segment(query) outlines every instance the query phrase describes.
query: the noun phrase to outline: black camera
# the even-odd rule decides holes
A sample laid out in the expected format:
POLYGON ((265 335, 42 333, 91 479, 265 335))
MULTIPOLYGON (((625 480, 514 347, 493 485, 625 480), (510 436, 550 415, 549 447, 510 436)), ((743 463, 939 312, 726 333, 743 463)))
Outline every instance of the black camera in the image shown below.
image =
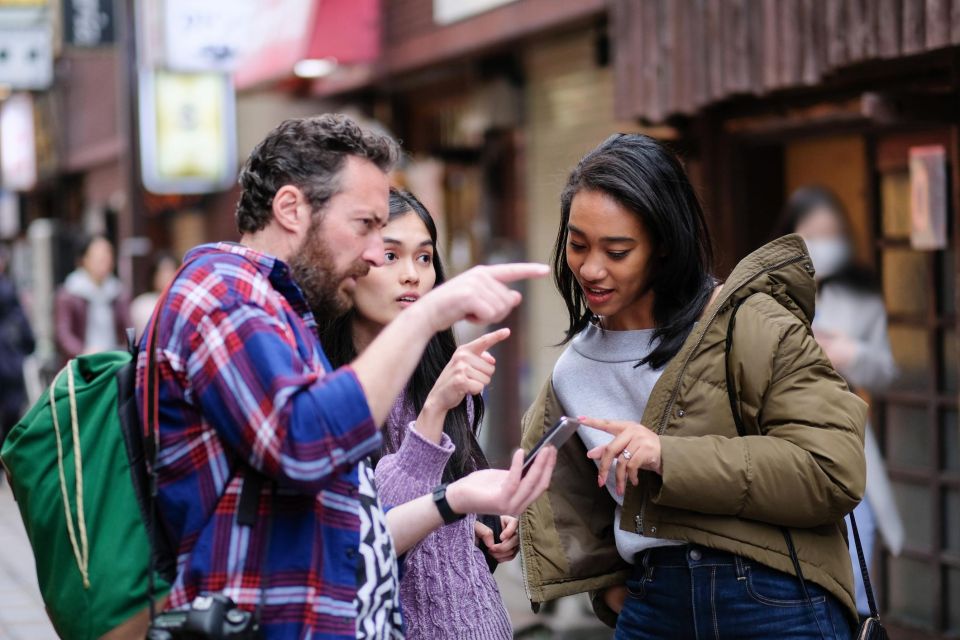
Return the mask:
POLYGON ((158 614, 151 623, 146 638, 150 640, 190 640, 213 639, 257 640, 260 636, 258 623, 252 613, 242 610, 227 596, 215 593, 201 595, 195 598, 188 609, 168 611, 158 614))

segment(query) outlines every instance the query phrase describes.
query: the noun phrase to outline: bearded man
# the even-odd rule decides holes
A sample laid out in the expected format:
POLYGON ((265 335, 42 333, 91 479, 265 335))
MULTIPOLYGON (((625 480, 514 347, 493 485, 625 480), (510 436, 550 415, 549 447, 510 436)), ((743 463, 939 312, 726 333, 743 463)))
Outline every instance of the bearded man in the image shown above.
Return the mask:
MULTIPOLYGON (((521 475, 522 455, 515 455, 510 470, 483 470, 385 513, 378 501, 367 458, 380 447, 379 425, 406 384, 431 336, 463 318, 484 323, 500 321, 521 299, 504 284, 512 280, 547 275, 545 265, 478 266, 438 287, 402 313, 351 365, 333 370, 318 340, 316 322, 348 311, 356 280, 385 259, 381 231, 388 218, 388 173, 400 153, 390 138, 363 129, 345 116, 325 115, 283 122, 254 149, 241 174, 237 219, 241 242, 206 245, 191 250, 164 303, 155 312, 157 335, 154 359, 158 380, 159 447, 156 466, 160 523, 177 555, 177 570, 167 607, 184 608, 201 595, 220 593, 259 616, 263 638, 402 638, 396 559, 429 532, 468 513, 518 514, 547 488, 556 452, 539 455, 525 476, 521 475)), ((144 349, 138 361, 137 397, 142 414, 148 360, 144 349)))

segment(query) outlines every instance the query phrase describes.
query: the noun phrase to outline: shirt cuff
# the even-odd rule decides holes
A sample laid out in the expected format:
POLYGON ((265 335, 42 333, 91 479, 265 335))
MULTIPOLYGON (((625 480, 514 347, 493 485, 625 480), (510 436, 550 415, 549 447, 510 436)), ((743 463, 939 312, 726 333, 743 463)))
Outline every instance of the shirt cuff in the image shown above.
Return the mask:
POLYGON ((455 445, 446 433, 441 433, 441 442, 437 444, 432 442, 427 439, 415 429, 415 422, 410 422, 406 430, 406 434, 396 454, 398 465, 405 473, 413 477, 422 478, 434 484, 438 484, 442 477, 443 471, 455 449, 455 445))

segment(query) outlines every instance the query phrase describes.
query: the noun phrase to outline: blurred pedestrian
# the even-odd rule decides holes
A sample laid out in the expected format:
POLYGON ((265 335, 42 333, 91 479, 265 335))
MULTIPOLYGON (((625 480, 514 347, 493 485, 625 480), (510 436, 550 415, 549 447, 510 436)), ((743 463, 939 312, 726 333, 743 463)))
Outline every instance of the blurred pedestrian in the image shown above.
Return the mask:
POLYGON ((0 244, 0 444, 12 426, 19 420, 26 403, 27 397, 23 366, 25 358, 34 351, 35 344, 32 330, 20 303, 18 295, 12 280, 7 273, 10 257, 10 252, 6 245, 0 244))
POLYGON ((179 266, 179 262, 171 253, 161 252, 154 256, 151 266, 150 279, 150 290, 141 294, 135 298, 131 304, 130 313, 138 338, 142 335, 160 297, 167 286, 173 279, 179 266))
MULTIPOLYGON (((848 217, 845 209, 834 193, 820 186, 807 186, 794 191, 784 209, 781 229, 782 233, 797 233, 805 239, 816 273, 818 291, 813 329, 817 340, 834 366, 852 387, 872 394, 885 391, 895 379, 896 369, 887 332, 887 314, 877 279, 871 271, 855 262, 848 217)), ((893 555, 899 555, 904 543, 904 528, 877 441, 868 422, 865 437, 867 480, 865 498, 854 511, 868 564, 873 557, 877 530, 893 555)), ((869 608, 861 572, 855 569, 857 608, 861 615, 869 615, 869 608)), ((851 532, 850 553, 854 567, 860 567, 851 532)))
MULTIPOLYGON (((178 571, 167 606, 183 609, 202 594, 223 593, 244 610, 259 612, 263 638, 403 638, 397 558, 437 528, 476 513, 518 514, 547 487, 556 455, 549 447, 521 478, 522 451, 515 452, 510 470, 481 470, 383 511, 369 459, 381 446, 380 426, 416 367, 432 336, 464 318, 484 323, 501 321, 521 299, 505 282, 547 274, 545 266, 517 264, 476 267, 434 289, 397 317, 354 361, 334 371, 318 339, 316 325, 349 312, 357 280, 385 260, 381 231, 388 221, 388 173, 400 153, 394 141, 364 129, 343 115, 328 115, 284 121, 254 148, 241 173, 237 220, 242 242, 204 245, 190 251, 166 301, 155 311, 159 444, 156 469, 158 516, 176 551, 178 571), (250 495, 262 477, 267 485, 250 495)), ((143 412, 147 354, 142 350, 138 363, 138 409, 143 412)))
POLYGON ((861 441, 867 408, 836 373, 808 331, 816 289, 803 241, 796 235, 778 239, 744 258, 721 286, 714 277, 710 235, 700 203, 678 157, 658 140, 640 134, 617 134, 590 151, 571 172, 562 194, 553 273, 570 320, 564 340, 569 343, 524 419, 523 446, 530 447, 561 415, 579 416, 583 425, 561 450, 549 493, 521 516, 521 558, 528 592, 536 602, 590 590, 597 613, 625 640, 701 637, 721 639, 851 638, 856 613, 843 518, 861 499, 865 473, 861 441))
POLYGON ((129 310, 129 298, 120 280, 113 275, 114 263, 114 250, 109 240, 101 235, 91 235, 80 241, 78 265, 57 291, 55 302, 55 334, 57 347, 65 361, 82 354, 104 351, 126 347, 125 329, 132 326, 129 310))
MULTIPOLYGON (((428 492, 443 482, 450 483, 489 465, 476 437, 483 415, 482 392, 495 372, 495 361, 487 350, 510 335, 508 328, 490 333, 458 348, 451 329, 434 334, 403 393, 394 404, 382 429, 383 441, 376 464, 376 481, 380 498, 387 504, 400 504, 428 492)), ((472 514, 459 521, 436 530, 407 553, 399 591, 408 638, 419 640, 512 639, 511 623, 483 552, 477 546, 477 538, 497 562, 513 560, 518 550, 517 519, 503 515, 501 541, 495 545, 492 529, 472 514)), ((326 329, 320 337, 335 366, 349 363, 373 341, 389 323, 446 279, 437 246, 437 228, 427 209, 411 193, 391 189, 389 219, 384 231, 384 264, 374 268, 356 283, 353 310, 326 329)))

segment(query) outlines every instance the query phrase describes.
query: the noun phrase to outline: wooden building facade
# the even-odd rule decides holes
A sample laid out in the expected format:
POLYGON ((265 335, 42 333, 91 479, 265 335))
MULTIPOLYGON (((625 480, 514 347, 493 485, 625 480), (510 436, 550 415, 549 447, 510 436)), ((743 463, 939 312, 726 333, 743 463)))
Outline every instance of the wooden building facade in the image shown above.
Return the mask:
POLYGON ((781 206, 794 188, 815 182, 836 191, 851 215, 858 256, 879 273, 889 314, 889 334, 900 374, 892 389, 871 399, 874 428, 887 459, 897 502, 907 530, 906 548, 898 558, 884 551, 874 570, 883 612, 899 638, 960 638, 960 449, 957 291, 960 189, 960 2, 945 0, 610 0, 610 15, 618 115, 644 122, 669 122, 678 127, 712 221, 724 269, 773 235, 781 206), (910 149, 934 145, 946 151, 948 194, 946 247, 922 251, 911 244, 910 149))
MULTIPOLYGON (((901 374, 893 389, 872 398, 873 426, 884 450, 907 531, 906 550, 896 559, 884 551, 874 570, 883 612, 898 638, 960 638, 960 367, 957 281, 960 265, 960 0, 512 0, 452 24, 438 24, 433 0, 395 0, 383 4, 384 41, 381 60, 355 85, 314 87, 320 95, 366 101, 371 113, 392 127, 410 150, 444 160, 448 225, 485 237, 486 249, 506 248, 500 256, 548 260, 560 185, 577 158, 612 130, 641 130, 670 139, 684 157, 709 214, 722 276, 737 260, 772 236, 783 204, 793 188, 816 182, 836 191, 851 215, 858 256, 879 274, 889 312, 891 342, 901 374), (948 219, 946 247, 918 251, 910 242, 910 149, 934 144, 947 153, 948 219), (462 135, 478 119, 486 125, 481 135, 462 135)), ((556 356, 542 346, 553 342, 562 312, 549 285, 534 283, 518 326, 520 354, 504 367, 524 366, 519 392, 504 392, 496 418, 511 423, 556 356)), ((496 252, 473 252, 469 259, 496 257, 496 252)))

